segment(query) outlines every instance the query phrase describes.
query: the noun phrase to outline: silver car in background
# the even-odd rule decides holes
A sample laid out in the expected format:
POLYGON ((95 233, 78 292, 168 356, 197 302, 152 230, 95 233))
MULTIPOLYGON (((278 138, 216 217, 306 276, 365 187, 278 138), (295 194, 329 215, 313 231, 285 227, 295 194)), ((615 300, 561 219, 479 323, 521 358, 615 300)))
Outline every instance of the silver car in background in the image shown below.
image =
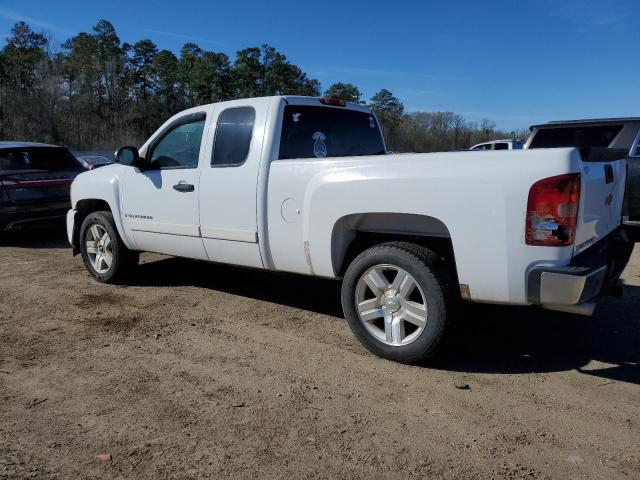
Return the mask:
POLYGON ((73 154, 86 169, 89 170, 114 163, 115 161, 113 151, 74 151, 73 154))

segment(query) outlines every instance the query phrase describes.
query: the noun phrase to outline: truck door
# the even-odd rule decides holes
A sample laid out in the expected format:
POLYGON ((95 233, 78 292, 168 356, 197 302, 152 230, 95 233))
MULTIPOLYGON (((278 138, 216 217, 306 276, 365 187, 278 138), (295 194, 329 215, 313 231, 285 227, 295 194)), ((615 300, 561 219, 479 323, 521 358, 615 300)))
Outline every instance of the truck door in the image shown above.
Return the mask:
POLYGON ((193 258, 207 259, 200 235, 198 198, 199 184, 199 166, 202 162, 206 114, 204 113, 188 114, 173 121, 162 130, 141 154, 146 157, 148 168, 143 171, 133 168, 129 170, 125 178, 122 193, 123 212, 124 220, 132 231, 138 249, 148 251, 193 258))
POLYGON ((210 128, 209 143, 207 150, 212 155, 205 159, 201 175, 200 204, 200 223, 204 246, 209 257, 213 261, 262 268, 263 264, 258 245, 257 222, 257 192, 259 167, 270 99, 252 99, 250 103, 240 100, 216 106, 210 128))

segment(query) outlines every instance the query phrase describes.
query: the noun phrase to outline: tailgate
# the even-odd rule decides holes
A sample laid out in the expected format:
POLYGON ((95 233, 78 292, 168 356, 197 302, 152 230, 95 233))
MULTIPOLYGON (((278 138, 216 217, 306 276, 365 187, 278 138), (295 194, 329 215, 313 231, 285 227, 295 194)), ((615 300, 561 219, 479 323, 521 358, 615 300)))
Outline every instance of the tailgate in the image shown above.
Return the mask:
POLYGON ((626 179, 626 159, 627 151, 618 149, 596 148, 581 148, 580 152, 582 159, 582 176, 579 215, 575 241, 575 253, 578 254, 597 242, 620 226, 621 221, 626 179))

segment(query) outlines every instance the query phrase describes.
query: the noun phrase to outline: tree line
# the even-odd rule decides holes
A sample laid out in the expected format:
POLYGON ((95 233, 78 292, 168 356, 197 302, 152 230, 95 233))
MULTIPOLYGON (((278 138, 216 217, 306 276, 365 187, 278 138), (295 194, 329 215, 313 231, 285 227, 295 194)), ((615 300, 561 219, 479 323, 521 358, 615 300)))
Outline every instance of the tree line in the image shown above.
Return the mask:
POLYGON ((460 115, 449 112, 406 112, 403 103, 389 91, 383 88, 367 102, 356 86, 348 83, 335 83, 323 91, 318 80, 309 78, 301 68, 288 61, 285 55, 268 45, 239 50, 233 59, 224 53, 205 50, 194 43, 185 43, 177 55, 168 50, 160 50, 152 40, 144 39, 131 44, 121 42, 112 23, 101 19, 89 32, 80 32, 54 49, 51 40, 43 33, 34 32, 26 22, 15 23, 0 53, 0 140, 39 141, 63 145, 73 149, 111 149, 124 144, 140 145, 168 117, 186 108, 209 103, 240 98, 273 95, 296 95, 325 96, 368 105, 375 111, 383 128, 388 148, 392 150, 421 152, 467 148, 472 144, 499 137, 514 137, 520 132, 500 132, 489 119, 478 123, 467 121, 460 115))

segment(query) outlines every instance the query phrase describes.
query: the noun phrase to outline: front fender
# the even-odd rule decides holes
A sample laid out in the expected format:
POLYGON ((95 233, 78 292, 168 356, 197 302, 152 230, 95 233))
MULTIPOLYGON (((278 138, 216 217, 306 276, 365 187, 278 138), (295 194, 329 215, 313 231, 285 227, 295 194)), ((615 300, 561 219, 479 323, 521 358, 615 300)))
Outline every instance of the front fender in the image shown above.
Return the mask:
MULTIPOLYGON (((106 202, 112 214, 119 234, 127 248, 134 250, 137 248, 132 232, 126 227, 123 221, 121 198, 120 192, 124 178, 127 172, 130 167, 119 165, 113 165, 83 173, 76 178, 72 185, 72 209, 78 211, 82 211, 83 202, 98 201, 106 202)), ((81 225, 76 225, 75 228, 79 229, 81 225)))

